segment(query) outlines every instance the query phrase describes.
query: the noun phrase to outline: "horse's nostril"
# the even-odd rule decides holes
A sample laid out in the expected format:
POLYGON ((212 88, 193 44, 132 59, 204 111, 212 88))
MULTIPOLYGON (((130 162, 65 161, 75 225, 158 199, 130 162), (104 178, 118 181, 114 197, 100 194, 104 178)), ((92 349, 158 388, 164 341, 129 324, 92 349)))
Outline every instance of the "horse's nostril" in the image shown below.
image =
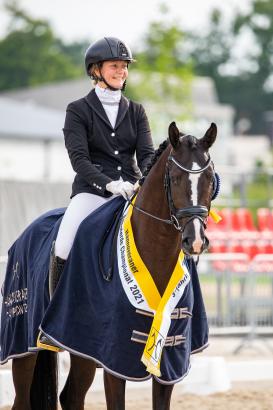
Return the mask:
POLYGON ((192 244, 190 240, 190 238, 183 238, 182 243, 182 250, 187 254, 191 254, 192 252, 192 244))
POLYGON ((187 238, 183 238, 182 241, 182 245, 187 246, 191 245, 190 244, 190 242, 189 238, 185 237, 187 238))
POLYGON ((204 239, 203 246, 203 250, 207 250, 209 247, 209 240, 206 236, 204 239))

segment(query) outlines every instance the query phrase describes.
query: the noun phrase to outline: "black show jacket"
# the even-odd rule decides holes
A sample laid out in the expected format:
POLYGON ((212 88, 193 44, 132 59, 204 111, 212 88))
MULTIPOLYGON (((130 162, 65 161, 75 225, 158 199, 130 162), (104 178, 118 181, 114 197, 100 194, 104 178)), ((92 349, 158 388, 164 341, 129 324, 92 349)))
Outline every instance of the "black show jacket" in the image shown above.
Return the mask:
POLYGON ((92 193, 106 197, 112 194, 106 190, 106 184, 121 177, 126 181, 133 183, 139 179, 154 152, 150 129, 145 112, 141 104, 130 101, 122 95, 121 98, 115 127, 113 128, 99 99, 93 89, 87 96, 69 104, 67 108, 64 129, 65 144, 69 155, 72 166, 76 174, 72 187, 72 196, 83 192, 92 193))

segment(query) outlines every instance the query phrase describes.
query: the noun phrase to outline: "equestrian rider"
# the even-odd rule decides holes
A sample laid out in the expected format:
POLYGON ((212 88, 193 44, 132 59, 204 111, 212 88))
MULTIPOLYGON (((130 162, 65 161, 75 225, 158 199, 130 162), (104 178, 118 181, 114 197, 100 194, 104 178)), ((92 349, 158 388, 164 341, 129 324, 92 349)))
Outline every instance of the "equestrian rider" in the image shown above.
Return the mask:
MULTIPOLYGON (((50 298, 52 296, 70 251, 79 225, 88 215, 100 206, 111 199, 113 195, 121 195, 125 198, 130 197, 134 192, 134 185, 141 176, 150 159, 154 152, 150 129, 146 114, 142 105, 129 100, 121 94, 125 88, 129 64, 134 61, 129 47, 119 39, 111 37, 104 37, 89 46, 85 54, 85 66, 87 74, 95 82, 95 87, 84 97, 69 104, 67 108, 64 129, 65 143, 72 166, 76 174, 72 187, 71 201, 63 217, 55 243, 52 248, 49 277, 50 298)), ((40 344, 52 344, 44 335, 40 335, 40 344)))

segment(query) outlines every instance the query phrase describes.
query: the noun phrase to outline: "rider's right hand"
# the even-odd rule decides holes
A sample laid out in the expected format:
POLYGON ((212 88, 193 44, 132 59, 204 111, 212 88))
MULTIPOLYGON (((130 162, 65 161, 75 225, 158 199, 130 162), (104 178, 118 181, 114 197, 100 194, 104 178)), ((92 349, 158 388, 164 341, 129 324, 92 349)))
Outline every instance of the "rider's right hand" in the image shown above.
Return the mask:
POLYGON ((125 182, 122 180, 115 180, 117 181, 112 181, 106 185, 106 188, 107 190, 115 195, 121 195, 126 199, 130 198, 134 193, 134 185, 127 181, 125 182))

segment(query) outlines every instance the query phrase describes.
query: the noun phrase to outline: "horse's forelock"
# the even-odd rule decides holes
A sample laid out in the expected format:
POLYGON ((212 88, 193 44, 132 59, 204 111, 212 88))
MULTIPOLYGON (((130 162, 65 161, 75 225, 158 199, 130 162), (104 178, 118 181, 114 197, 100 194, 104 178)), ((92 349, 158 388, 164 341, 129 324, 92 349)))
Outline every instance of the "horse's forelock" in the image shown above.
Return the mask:
POLYGON ((197 145, 198 141, 196 137, 190 135, 189 138, 189 144, 191 149, 196 149, 197 147, 197 145))
POLYGON ((197 148, 198 143, 198 139, 195 137, 191 135, 187 134, 180 136, 180 141, 181 143, 186 145, 187 146, 192 150, 197 148))

